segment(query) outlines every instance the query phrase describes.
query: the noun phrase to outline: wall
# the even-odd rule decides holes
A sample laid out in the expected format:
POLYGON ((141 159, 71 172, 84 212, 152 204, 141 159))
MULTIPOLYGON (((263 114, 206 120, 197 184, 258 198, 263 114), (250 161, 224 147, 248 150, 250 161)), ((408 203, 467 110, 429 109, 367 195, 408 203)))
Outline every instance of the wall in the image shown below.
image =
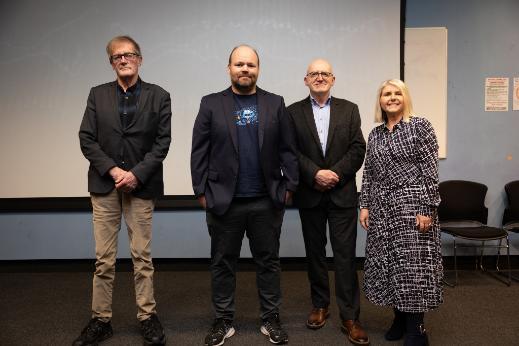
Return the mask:
MULTIPOLYGON (((519 1, 513 0, 488 1, 482 0, 460 0, 456 1, 442 0, 427 2, 419 0, 407 0, 406 27, 448 27, 448 89, 447 158, 440 161, 440 180, 461 179, 480 182, 488 185, 486 204, 489 209, 488 224, 496 226, 501 225, 501 220, 506 201, 503 187, 507 182, 519 179, 519 140, 517 140, 519 125, 519 111, 511 111, 512 105, 510 101, 508 112, 484 112, 484 82, 486 77, 507 77, 511 78, 519 76, 519 22, 516 17, 519 12, 519 1)), ((512 253, 519 253, 519 238, 512 236, 512 253)))
MULTIPOLYGON (((434 2, 426 2, 419 0, 407 0, 407 27, 446 26, 449 32, 448 72, 448 123, 447 158, 440 162, 440 180, 464 179, 482 182, 489 187, 486 204, 489 208, 489 224, 499 226, 505 204, 503 186, 509 181, 519 179, 519 143, 517 136, 519 125, 519 112, 483 112, 485 77, 503 76, 512 78, 519 76, 519 22, 516 17, 519 12, 519 0, 504 0, 489 2, 482 0, 438 0, 434 2)), ((21 213, 17 214, 0 214, 0 260, 18 259, 92 258, 94 254, 89 213, 21 213)), ((158 212, 155 218, 154 257, 207 257, 209 253, 209 238, 204 224, 205 218, 201 211, 181 211, 177 212, 158 212)), ((304 255, 303 245, 297 212, 289 209, 286 215, 281 243, 281 256, 296 257, 304 255)), ((119 257, 128 257, 126 232, 121 232, 119 257)), ((365 238, 365 232, 359 228, 357 255, 362 257, 365 238)), ((512 254, 519 254, 519 237, 512 237, 512 254)), ((245 245, 241 254, 248 256, 250 252, 245 245)), ((445 251, 446 256, 451 253, 448 245, 445 251)))

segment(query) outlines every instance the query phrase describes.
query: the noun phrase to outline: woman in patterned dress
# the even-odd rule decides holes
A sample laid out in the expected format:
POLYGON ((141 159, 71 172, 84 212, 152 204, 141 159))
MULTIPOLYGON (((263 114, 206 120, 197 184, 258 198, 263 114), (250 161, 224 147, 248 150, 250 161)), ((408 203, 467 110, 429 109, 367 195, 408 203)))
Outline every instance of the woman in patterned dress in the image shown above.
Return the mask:
POLYGON ((367 233, 364 288, 367 298, 374 304, 393 307, 394 313, 393 323, 385 335, 386 340, 399 340, 405 335, 404 345, 427 345, 428 341, 424 326, 424 313, 439 306, 442 302, 442 281, 443 275, 439 224, 436 210, 440 201, 438 189, 438 145, 434 131, 429 121, 413 114, 412 103, 407 86, 401 80, 393 79, 384 82, 378 90, 375 117, 375 121, 384 123, 372 130, 369 136, 360 200, 360 223, 367 233))

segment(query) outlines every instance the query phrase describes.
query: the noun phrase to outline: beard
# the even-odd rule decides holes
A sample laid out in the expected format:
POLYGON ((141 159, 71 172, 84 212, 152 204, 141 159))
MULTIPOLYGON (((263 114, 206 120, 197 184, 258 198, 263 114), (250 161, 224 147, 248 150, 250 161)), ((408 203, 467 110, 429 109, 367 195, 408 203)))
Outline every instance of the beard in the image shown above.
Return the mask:
MULTIPOLYGON (((251 79, 247 82, 240 82, 240 78, 234 79, 231 82, 234 88, 242 93, 246 94, 249 93, 254 90, 254 89, 256 85, 256 80, 251 76, 247 76, 251 79)), ((242 77, 244 76, 239 76, 242 77)))

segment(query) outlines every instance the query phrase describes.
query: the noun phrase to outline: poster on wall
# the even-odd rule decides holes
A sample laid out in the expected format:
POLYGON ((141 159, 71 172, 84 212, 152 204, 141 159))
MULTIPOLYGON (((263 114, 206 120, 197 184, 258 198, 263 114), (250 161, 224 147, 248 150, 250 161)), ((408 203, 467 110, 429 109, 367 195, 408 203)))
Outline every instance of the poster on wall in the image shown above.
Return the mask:
POLYGON ((513 110, 515 111, 519 110, 519 76, 518 78, 514 78, 513 97, 513 110))
POLYGON ((485 78, 485 111, 508 111, 509 80, 509 78, 497 77, 485 78))

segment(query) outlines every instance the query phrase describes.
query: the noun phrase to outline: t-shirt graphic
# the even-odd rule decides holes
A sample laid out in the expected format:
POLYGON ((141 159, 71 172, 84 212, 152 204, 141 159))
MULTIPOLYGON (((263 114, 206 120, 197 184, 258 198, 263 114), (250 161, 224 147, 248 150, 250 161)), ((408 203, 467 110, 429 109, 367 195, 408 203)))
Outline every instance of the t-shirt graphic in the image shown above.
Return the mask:
POLYGON ((258 118, 257 105, 250 105, 245 108, 236 111, 235 114, 235 118, 236 124, 237 126, 256 125, 258 124, 258 118))

